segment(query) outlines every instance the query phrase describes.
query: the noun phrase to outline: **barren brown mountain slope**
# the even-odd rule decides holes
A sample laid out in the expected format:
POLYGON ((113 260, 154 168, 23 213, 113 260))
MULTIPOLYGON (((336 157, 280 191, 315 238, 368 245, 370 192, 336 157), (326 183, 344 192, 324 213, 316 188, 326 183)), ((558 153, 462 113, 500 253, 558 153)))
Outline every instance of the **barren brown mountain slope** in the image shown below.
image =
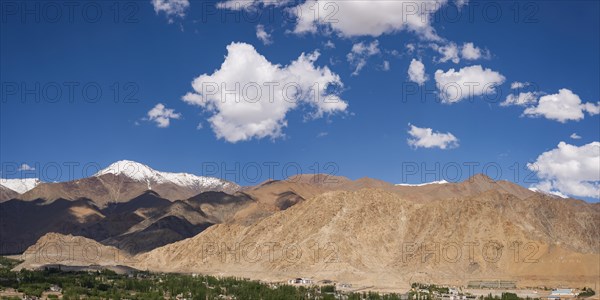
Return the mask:
POLYGON ((17 197, 19 194, 19 193, 1 185, 0 186, 0 202, 6 201, 17 197))
POLYGON ((178 200, 170 204, 166 207, 150 212, 135 211, 134 214, 140 215, 144 215, 140 222, 134 224, 119 234, 100 241, 105 245, 111 245, 129 253, 136 253, 148 251, 161 246, 193 236, 199 233, 215 223, 211 220, 216 219, 208 215, 201 210, 196 209, 184 201, 178 200))
POLYGON ((246 196, 236 197, 220 192, 207 192, 185 200, 171 201, 163 198, 154 191, 145 191, 140 195, 126 202, 111 203, 103 209, 98 208, 93 201, 81 198, 77 200, 58 199, 48 202, 42 199, 27 201, 15 199, 0 203, 0 254, 21 253, 48 232, 53 232, 82 236, 134 253, 145 251, 195 235, 213 224, 226 222, 233 218, 236 212, 255 202, 246 196))
POLYGON ((276 212, 287 209, 307 199, 328 191, 319 185, 311 184, 307 182, 288 180, 282 181, 267 181, 255 187, 248 188, 242 193, 244 196, 254 200, 250 205, 236 212, 229 222, 246 225, 252 224, 276 212))
POLYGON ((89 200, 85 199, 81 199, 73 201, 60 199, 48 204, 42 200, 30 201, 22 201, 14 199, 0 204, 0 253, 5 254, 13 254, 20 253, 33 244, 41 237, 48 232, 55 232, 67 234, 72 234, 81 236, 86 235, 85 228, 91 224, 102 221, 105 217, 99 209, 89 200))
POLYGON ((590 284, 598 280, 599 249, 598 244, 600 214, 592 205, 576 200, 563 200, 536 194, 524 199, 501 191, 491 190, 465 198, 452 198, 421 203, 405 200, 397 194, 375 189, 363 189, 356 191, 342 191, 325 193, 302 202, 286 210, 274 214, 250 226, 231 224, 216 225, 194 237, 162 247, 136 257, 137 267, 144 269, 183 272, 202 272, 273 280, 301 276, 319 279, 331 279, 384 288, 402 286, 418 279, 434 282, 459 283, 474 279, 516 279, 521 285, 562 283, 590 284))
POLYGON ((134 264, 132 257, 116 248, 103 245, 93 240, 78 236, 65 235, 54 233, 48 233, 42 237, 33 245, 26 250, 20 257, 25 261, 14 269, 19 270, 23 268, 33 269, 49 265, 80 266, 87 266, 94 265, 110 267, 122 265, 123 266, 134 264))
MULTIPOLYGON (((105 207, 112 203, 126 202, 148 190, 149 183, 136 180, 124 175, 105 174, 98 176, 94 176, 72 181, 55 183, 44 183, 39 185, 33 189, 19 196, 19 199, 26 200, 44 199, 50 201, 52 201, 60 198, 70 200, 75 200, 81 198, 91 199, 101 208, 105 207)), ((187 199, 203 192, 212 190, 194 186, 188 187, 166 182, 168 183, 157 183, 153 184, 151 189, 159 194, 164 198, 173 201, 187 199)), ((237 185, 232 184, 230 189, 226 189, 225 192, 234 193, 236 190, 237 185)))
POLYGON ((245 193, 241 192, 237 192, 231 195, 223 192, 205 192, 185 200, 185 202, 197 210, 203 212, 208 215, 212 223, 224 223, 229 222, 234 219, 236 213, 249 207, 257 203, 254 199, 245 193))
POLYGON ((72 181, 56 183, 44 183, 39 185, 35 188, 18 197, 23 200, 29 200, 44 199, 48 201, 52 201, 60 198, 70 200, 75 200, 81 198, 93 199, 94 202, 101 207, 105 207, 110 203, 127 201, 141 194, 147 190, 147 184, 142 182, 137 181, 122 175, 108 174, 96 177, 90 177, 72 181))
POLYGON ((505 194, 510 194, 520 199, 526 198, 535 194, 535 193, 519 185, 504 180, 495 181, 483 174, 477 174, 462 182, 438 184, 429 184, 417 186, 407 186, 397 185, 390 188, 386 188, 385 190, 393 192, 408 200, 413 200, 419 202, 425 202, 443 199, 460 198, 468 197, 492 190, 505 194))
POLYGON ((462 182, 439 184, 429 184, 408 186, 396 185, 381 180, 365 177, 355 180, 351 180, 345 177, 322 174, 304 174, 291 177, 285 181, 304 184, 318 188, 318 193, 313 193, 313 195, 327 191, 333 191, 337 190, 346 191, 354 191, 365 188, 374 188, 394 193, 400 195, 403 199, 419 202, 425 202, 437 200, 471 196, 491 190, 495 190, 501 193, 510 194, 522 199, 526 198, 535 194, 535 193, 519 185, 503 180, 495 181, 483 174, 477 174, 462 182))

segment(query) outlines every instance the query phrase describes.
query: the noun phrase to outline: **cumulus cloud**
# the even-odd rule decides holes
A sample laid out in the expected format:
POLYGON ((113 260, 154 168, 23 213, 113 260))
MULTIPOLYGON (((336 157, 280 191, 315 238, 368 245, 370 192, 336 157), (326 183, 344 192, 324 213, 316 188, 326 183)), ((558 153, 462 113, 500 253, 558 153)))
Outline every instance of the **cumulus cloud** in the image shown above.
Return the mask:
POLYGON ((159 103, 147 113, 147 120, 155 122, 159 128, 165 128, 169 126, 171 119, 181 119, 181 113, 175 113, 174 109, 170 109, 166 108, 164 104, 159 103))
POLYGON ((489 59, 491 55, 490 54, 489 50, 484 50, 476 46, 472 43, 465 43, 461 46, 460 46, 453 42, 448 43, 443 45, 440 45, 433 43, 428 46, 441 55, 440 57, 433 60, 440 63, 444 63, 450 61, 456 64, 460 62, 461 58, 466 60, 489 59))
POLYGON ((509 94, 505 100, 505 101, 499 104, 502 106, 510 106, 514 105, 521 106, 525 106, 530 105, 536 103, 539 95, 539 93, 535 92, 522 92, 517 95, 518 94, 509 94))
POLYGON ((178 17, 182 18, 185 17, 186 12, 190 5, 189 0, 152 0, 152 4, 154 8, 156 15, 162 12, 166 15, 169 20, 169 22, 173 22, 173 17, 178 17))
POLYGON ((34 171, 35 169, 35 168, 25 163, 24 163, 20 165, 18 169, 20 171, 34 171))
POLYGON ((555 120, 562 123, 569 121, 578 121, 584 118, 584 111, 591 115, 597 115, 600 111, 600 104, 586 103, 582 103, 580 97, 568 89, 560 89, 557 94, 545 95, 540 98, 536 106, 529 107, 524 111, 524 115, 532 117, 539 117, 541 116, 551 120, 555 120))
POLYGON ((450 42, 452 43, 446 44, 448 45, 439 46, 435 44, 432 44, 432 46, 438 53, 442 55, 442 57, 437 61, 442 63, 444 62, 451 61, 455 63, 459 63, 460 62, 458 46, 454 43, 450 42))
MULTIPOLYGON (((316 33, 321 29, 327 33, 334 32, 343 37, 371 36, 375 37, 400 31, 408 31, 413 32, 423 39, 437 41, 443 40, 436 33, 431 24, 432 17, 440 8, 446 4, 447 0, 406 0, 384 1, 357 0, 353 1, 335 0, 329 1, 307 0, 295 6, 290 6, 286 9, 296 21, 293 32, 297 34, 316 33)), ((295 1, 287 0, 226 0, 217 4, 218 8, 234 10, 242 10, 253 11, 261 7, 273 6, 278 7, 287 6, 295 1)), ((458 2, 461 7, 467 0, 462 0, 458 2)))
POLYGON ((520 82, 516 81, 511 83, 511 89, 520 89, 528 86, 531 84, 528 82, 520 82))
POLYGON ((269 45, 273 43, 271 34, 265 31, 265 30, 264 26, 259 24, 259 25, 256 26, 256 35, 259 40, 265 45, 269 45))
POLYGON ((409 80, 416 83, 420 85, 423 85, 428 79, 428 77, 425 72, 425 68, 424 64, 420 61, 413 58, 409 66, 408 73, 409 80))
POLYGON ((596 104, 589 102, 584 104, 583 105, 583 110, 587 112, 588 112, 588 114, 592 115, 592 116, 600 114, 600 102, 596 103, 596 104))
POLYGON ((369 57, 380 53, 379 44, 378 39, 366 45, 364 42, 357 43, 352 46, 351 52, 347 54, 347 58, 348 62, 355 66, 355 71, 351 74, 355 76, 359 74, 362 69, 366 64, 367 60, 369 57))
POLYGON ((299 58, 284 66, 272 64, 251 45, 243 43, 231 43, 227 48, 228 53, 220 68, 210 74, 204 74, 193 80, 192 85, 195 92, 186 94, 182 99, 189 104, 196 105, 213 114, 208 120, 217 137, 232 143, 268 137, 275 138, 283 136, 282 130, 287 124, 286 117, 287 113, 302 106, 312 109, 309 117, 318 118, 326 114, 346 111, 348 104, 339 98, 335 89, 343 86, 339 76, 326 67, 314 66, 319 56, 318 52, 307 54, 302 53, 299 58))
POLYGON ((476 60, 482 58, 489 58, 489 52, 486 50, 481 50, 483 49, 477 47, 471 42, 469 43, 464 43, 461 49, 461 56, 463 59, 470 60, 476 60))
POLYGON ((327 31, 332 31, 343 37, 371 36, 375 37, 404 30, 416 33, 423 39, 432 40, 441 40, 431 25, 432 16, 443 5, 448 1, 444 0, 405 0, 383 1, 358 0, 352 1, 337 0, 328 1, 308 0, 303 3, 290 9, 297 22, 293 32, 300 34, 307 33, 315 33, 321 28, 327 31))
POLYGON ((459 146, 458 140, 453 134, 449 133, 445 133, 435 132, 430 128, 420 128, 413 125, 409 124, 410 130, 409 128, 408 132, 411 137, 407 139, 408 144, 416 148, 437 148, 444 149, 455 148, 459 146))
POLYGON ((561 141, 556 148, 539 155, 534 163, 528 164, 528 168, 537 174, 537 176, 541 181, 531 187, 547 192, 559 192, 565 194, 574 196, 600 198, 600 142, 594 142, 578 147, 561 141))
POLYGON ((451 103, 458 102, 464 99, 482 95, 495 94, 497 86, 502 84, 505 80, 505 77, 499 73, 487 68, 485 69, 478 65, 465 67, 457 71, 453 68, 445 72, 441 70, 437 70, 434 75, 440 98, 446 103, 451 103))
POLYGON ((439 45, 434 43, 430 44, 430 48, 437 52, 442 56, 435 60, 440 63, 444 63, 448 61, 458 64, 461 60, 461 58, 467 60, 475 60, 483 58, 488 60, 490 56, 489 50, 484 50, 480 48, 475 46, 472 42, 465 43, 461 46, 460 46, 453 42, 448 43, 443 45, 439 45))
POLYGON ((570 135, 570 138, 573 139, 581 139, 581 135, 580 137, 577 133, 574 133, 570 135))

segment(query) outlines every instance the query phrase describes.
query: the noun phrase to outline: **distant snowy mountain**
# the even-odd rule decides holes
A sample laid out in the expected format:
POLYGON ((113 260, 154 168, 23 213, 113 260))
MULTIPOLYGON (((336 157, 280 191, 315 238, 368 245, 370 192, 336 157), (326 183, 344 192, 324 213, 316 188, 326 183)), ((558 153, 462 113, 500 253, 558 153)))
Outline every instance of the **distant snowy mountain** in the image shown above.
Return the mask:
POLYGON ((426 183, 416 184, 394 184, 397 186, 422 186, 436 184, 445 184, 449 183, 445 180, 441 180, 439 181, 435 181, 426 183))
POLYGON ((37 178, 26 178, 8 179, 0 178, 0 185, 10 189, 21 194, 22 194, 34 188, 42 182, 37 178))
POLYGON ((212 177, 199 176, 187 173, 174 173, 157 171, 144 164, 127 160, 122 160, 114 163, 93 175, 97 177, 106 174, 122 175, 126 176, 134 180, 147 183, 149 190, 155 184, 171 183, 180 186, 195 189, 200 189, 204 190, 208 189, 227 188, 239 189, 238 185, 231 182, 212 177))

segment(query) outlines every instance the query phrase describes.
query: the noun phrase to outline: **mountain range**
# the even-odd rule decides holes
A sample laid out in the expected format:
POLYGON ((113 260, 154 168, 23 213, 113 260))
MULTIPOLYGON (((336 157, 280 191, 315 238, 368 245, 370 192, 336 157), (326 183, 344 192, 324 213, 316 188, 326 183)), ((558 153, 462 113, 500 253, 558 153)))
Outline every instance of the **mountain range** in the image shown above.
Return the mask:
MULTIPOLYGON (((2 185, 20 194, 17 198, 27 201, 41 199, 52 201, 59 199, 74 200, 82 198, 90 199, 100 207, 104 207, 111 203, 127 201, 141 194, 148 189, 158 192, 166 199, 175 200, 185 199, 206 191, 223 191, 231 193, 238 191, 241 187, 234 183, 216 178, 200 176, 184 173, 173 173, 156 171, 146 165, 132 161, 122 160, 114 163, 90 177, 66 182, 52 183, 43 183, 36 179, 15 179, 7 182, 12 184, 4 184, 4 178, 2 185), (35 180, 35 185, 29 184, 27 189, 23 188, 19 190, 12 188, 18 186, 18 182, 28 183, 35 180)), ((4 201, 9 200, 4 197, 4 201)))
POLYGON ((325 175, 298 175, 282 180, 270 180, 253 187, 243 187, 224 180, 181 173, 158 172, 145 165, 129 161, 119 161, 91 177, 63 183, 41 183, 23 193, 1 190, 8 196, 0 205, 0 251, 4 254, 22 254, 23 264, 17 267, 37 268, 47 264, 124 266, 144 270, 240 276, 263 280, 283 280, 295 277, 326 279, 386 289, 416 282, 463 284, 470 280, 514 280, 523 286, 556 284, 597 285, 600 274, 600 204, 536 192, 507 181, 494 181, 481 173, 459 183, 439 182, 416 185, 397 185, 371 178, 352 179, 325 175), (69 259, 38 255, 57 241, 88 246, 104 253, 116 253, 126 261, 99 256, 80 255, 69 259))

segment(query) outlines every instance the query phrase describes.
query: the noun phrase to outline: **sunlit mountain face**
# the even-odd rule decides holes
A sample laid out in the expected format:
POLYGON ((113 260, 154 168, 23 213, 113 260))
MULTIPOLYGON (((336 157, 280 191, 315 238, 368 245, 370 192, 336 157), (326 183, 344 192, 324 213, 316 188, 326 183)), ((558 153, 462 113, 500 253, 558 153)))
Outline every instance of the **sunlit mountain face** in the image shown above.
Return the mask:
POLYGON ((600 3, 591 1, 534 1, 414 0, 294 1, 226 0, 204 1, 176 0, 53 2, 7 0, 0 7, 0 298, 239 299, 468 299, 493 300, 595 298, 599 283, 600 115, 600 3))

